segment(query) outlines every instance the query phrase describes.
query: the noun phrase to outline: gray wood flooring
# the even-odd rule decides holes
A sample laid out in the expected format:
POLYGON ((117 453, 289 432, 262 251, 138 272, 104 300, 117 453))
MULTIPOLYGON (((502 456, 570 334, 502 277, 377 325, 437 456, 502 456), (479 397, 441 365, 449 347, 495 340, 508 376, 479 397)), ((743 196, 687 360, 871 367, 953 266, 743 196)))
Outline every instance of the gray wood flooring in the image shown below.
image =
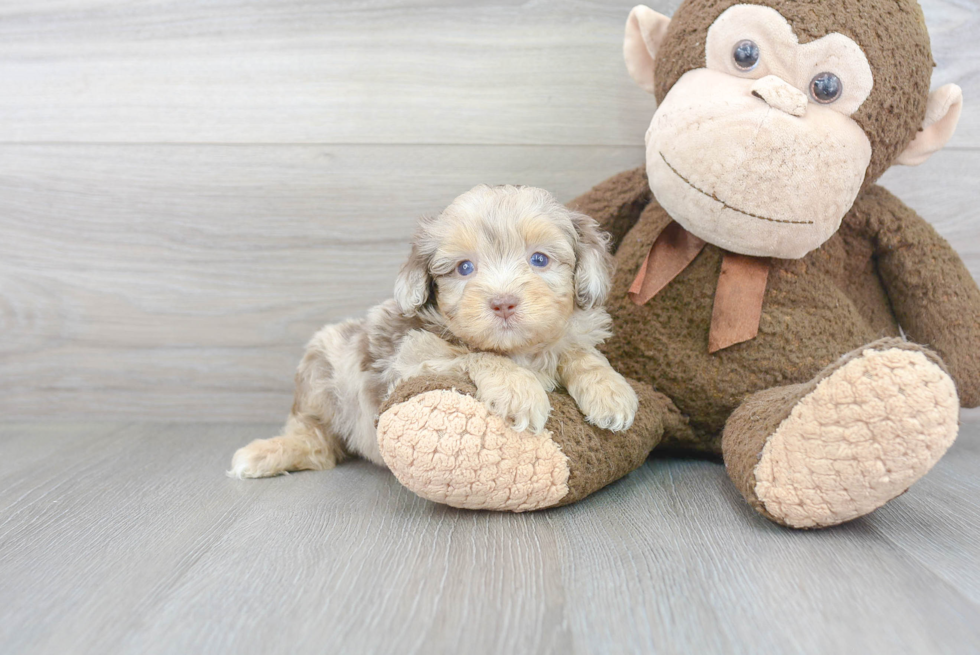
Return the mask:
POLYGON ((717 463, 654 459, 621 482, 569 508, 522 515, 460 511, 423 501, 404 489, 385 471, 360 461, 323 473, 302 473, 264 481, 237 481, 222 476, 232 450, 251 438, 269 435, 275 425, 191 424, 2 424, 0 432, 0 653, 781 653, 980 653, 980 422, 969 420, 951 452, 911 491, 872 515, 827 531, 795 532, 772 525, 746 507, 717 463))

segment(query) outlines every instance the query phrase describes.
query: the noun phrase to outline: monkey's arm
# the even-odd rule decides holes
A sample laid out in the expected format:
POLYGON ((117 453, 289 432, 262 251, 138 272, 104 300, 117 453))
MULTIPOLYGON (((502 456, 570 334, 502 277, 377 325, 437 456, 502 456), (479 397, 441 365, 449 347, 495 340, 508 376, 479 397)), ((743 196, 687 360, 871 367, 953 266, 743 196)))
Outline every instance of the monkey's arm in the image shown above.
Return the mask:
POLYGON ((879 272, 899 323, 912 340, 928 346, 940 354, 956 384, 962 405, 968 407, 980 406, 980 290, 962 260, 944 238, 929 224, 887 191, 876 186, 866 193, 874 200, 875 211, 868 218, 876 236, 876 253, 879 272))
POLYGON ((649 186, 645 166, 620 173, 606 180, 568 204, 570 208, 588 215, 597 221, 601 229, 611 234, 611 251, 615 252, 624 236, 637 221, 642 211, 652 200, 652 193, 649 186))

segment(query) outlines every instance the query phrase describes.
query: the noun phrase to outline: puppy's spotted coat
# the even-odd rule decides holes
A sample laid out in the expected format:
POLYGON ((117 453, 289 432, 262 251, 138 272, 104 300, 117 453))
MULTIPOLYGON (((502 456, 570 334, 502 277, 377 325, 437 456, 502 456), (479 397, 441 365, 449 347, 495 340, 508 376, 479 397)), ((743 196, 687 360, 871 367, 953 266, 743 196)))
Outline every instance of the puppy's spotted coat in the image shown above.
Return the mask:
POLYGON ((402 380, 422 374, 466 374, 478 388, 478 398, 520 430, 542 431, 550 410, 546 392, 564 386, 591 423, 614 431, 630 427, 638 405, 634 391, 595 348, 610 335, 610 318, 601 306, 609 289, 610 263, 604 236, 590 217, 570 211, 544 190, 527 187, 481 185, 460 196, 440 216, 420 220, 409 259, 396 279, 395 298, 373 308, 365 318, 325 326, 311 339, 297 373, 294 405, 281 436, 253 442, 234 453, 230 475, 245 478, 264 477, 301 469, 329 469, 347 455, 358 455, 383 466, 376 435, 377 411, 388 392, 402 380))

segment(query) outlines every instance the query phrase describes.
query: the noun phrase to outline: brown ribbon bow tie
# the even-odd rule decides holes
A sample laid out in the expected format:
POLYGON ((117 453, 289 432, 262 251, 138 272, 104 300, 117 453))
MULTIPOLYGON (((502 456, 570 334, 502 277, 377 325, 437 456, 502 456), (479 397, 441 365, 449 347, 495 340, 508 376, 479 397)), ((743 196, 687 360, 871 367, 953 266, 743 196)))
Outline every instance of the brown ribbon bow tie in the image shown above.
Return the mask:
MULTIPOLYGON (((713 353, 735 344, 750 340, 757 336, 770 265, 769 259, 736 254, 725 251, 723 257, 719 279, 714 299, 708 346, 709 353, 713 353)), ((653 244, 628 292, 630 299, 637 305, 645 304, 665 287, 691 263, 705 246, 706 242, 687 231, 676 222, 671 222, 661 233, 653 244)))

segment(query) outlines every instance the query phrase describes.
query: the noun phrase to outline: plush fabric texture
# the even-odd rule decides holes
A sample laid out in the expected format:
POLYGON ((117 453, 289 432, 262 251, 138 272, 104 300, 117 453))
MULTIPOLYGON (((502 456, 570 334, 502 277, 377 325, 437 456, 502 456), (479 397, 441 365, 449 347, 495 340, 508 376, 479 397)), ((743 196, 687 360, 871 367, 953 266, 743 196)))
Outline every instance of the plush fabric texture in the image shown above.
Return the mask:
POLYGON ((729 418, 723 439, 726 467, 737 488, 752 506, 772 520, 791 527, 806 528, 834 525, 868 513, 903 492, 930 469, 947 450, 957 435, 959 405, 953 384, 938 357, 923 348, 897 339, 884 339, 845 356, 807 383, 769 389, 750 396, 729 418))
MULTIPOLYGON (((724 252, 709 243, 686 269, 644 306, 636 306, 626 293, 653 242, 671 219, 653 200, 639 214, 635 226, 623 237, 615 258, 617 268, 607 308, 614 320, 614 335, 603 347, 613 366, 629 378, 653 383, 690 418, 692 428, 714 452, 720 453, 720 434, 728 417, 748 395, 767 388, 808 381, 842 355, 886 336, 899 336, 899 319, 911 340, 932 345, 949 368, 965 407, 980 403, 980 292, 960 259, 934 229, 886 191, 876 186, 861 194, 837 233, 821 247, 799 260, 773 260, 756 338, 709 355, 708 340, 714 293, 724 252)), ((635 179, 631 173, 621 179, 635 179)))
POLYGON ((854 113, 868 97, 874 85, 874 76, 867 58, 861 46, 844 34, 836 32, 802 44, 791 24, 776 10, 768 6, 738 4, 724 11, 712 24, 708 31, 705 46, 706 65, 710 69, 739 75, 743 72, 736 68, 732 59, 732 46, 742 40, 760 34, 765 34, 764 53, 761 58, 761 69, 754 69, 753 74, 759 74, 758 85, 753 87, 768 103, 796 116, 802 116, 811 109, 805 89, 814 75, 825 71, 828 61, 833 61, 833 71, 846 80, 842 94, 833 104, 834 110, 848 116, 854 113))
POLYGON ((753 92, 762 97, 768 105, 776 107, 790 115, 799 117, 805 114, 808 102, 807 96, 794 87, 790 86, 774 75, 769 75, 758 80, 753 86, 753 92))
POLYGON ((565 394, 553 393, 549 395, 553 410, 547 426, 552 432, 553 438, 570 462, 569 494, 560 504, 575 502, 638 468, 666 435, 672 439, 683 438, 687 431, 686 422, 670 401, 647 385, 630 381, 639 398, 639 409, 632 428, 619 433, 599 429, 584 423, 580 412, 572 399, 565 394))
POLYGON ((668 399, 642 384, 632 384, 640 399, 640 409, 631 429, 621 432, 611 432, 586 424, 573 400, 566 394, 549 394, 553 411, 542 435, 515 432, 474 398, 476 389, 466 378, 414 378, 399 385, 382 408, 379 424, 379 444, 386 463, 402 484, 422 497, 456 507, 519 512, 572 503, 613 482, 640 466, 666 433, 673 443, 691 439, 684 419, 668 399))
POLYGON ((922 130, 918 132, 909 147, 901 153, 895 163, 901 165, 914 166, 922 163, 945 146, 954 133, 962 111, 962 91, 956 84, 946 84, 931 92, 927 104, 926 114, 922 130))
POLYGON ((383 459, 402 484, 426 499, 465 509, 491 509, 520 512, 553 506, 568 494, 569 463, 547 431, 540 434, 516 433, 472 396, 448 390, 430 390, 394 406, 383 414, 379 421, 379 444, 383 459))
MULTIPOLYGON (((756 98, 765 79, 740 78, 722 71, 699 69, 684 74, 658 108, 646 134, 646 169, 650 185, 658 202, 683 227, 703 240, 738 254, 796 259, 819 247, 839 229, 840 223, 860 192, 873 154, 871 142, 857 121, 827 106, 811 103, 801 119, 756 98)), ((776 81, 791 93, 803 93, 783 80, 776 81)))
MULTIPOLYGON (((956 392, 966 408, 980 403, 980 291, 959 257, 932 227, 884 189, 873 186, 860 194, 837 234, 801 260, 772 260, 757 337, 713 354, 707 352, 713 300, 724 252, 709 243, 670 283, 644 305, 636 305, 627 294, 655 239, 672 220, 651 197, 643 168, 618 174, 571 203, 577 210, 591 212, 612 235, 617 269, 607 308, 613 317, 614 335, 603 347, 612 364, 630 379, 640 398, 640 411, 632 429, 623 433, 609 433, 588 426, 567 394, 548 394, 554 411, 546 427, 568 464, 568 491, 556 504, 573 502, 627 474, 643 462, 646 452, 724 456, 731 478, 752 506, 772 520, 796 527, 817 527, 869 511, 924 473, 951 441, 956 392), (868 418, 849 414, 854 385, 820 384, 849 363, 879 350, 916 353, 895 365, 895 375, 862 391, 890 398, 905 392, 913 401, 899 428, 890 427, 874 433, 886 450, 907 448, 910 455, 891 459, 887 451, 865 460, 872 468, 883 462, 898 472, 893 486, 866 484, 866 493, 832 506, 794 504, 789 488, 815 485, 821 462, 800 466, 790 455, 813 421, 799 417, 827 415, 843 421, 830 432, 844 434, 868 418), (912 342, 929 344, 929 349, 901 340, 899 323, 912 342), (767 463, 764 477, 756 477, 761 455, 767 463), (924 405, 939 407, 940 416, 920 411, 924 405), (941 382, 947 372, 953 383, 941 382)), ((435 388, 473 394, 473 387, 464 380, 414 379, 397 387, 387 406, 416 404, 420 425, 428 425, 425 408, 418 408, 415 397, 435 388)), ((402 479, 413 472, 406 458, 390 463, 402 479)), ((838 488, 857 489, 870 478, 855 478, 838 488)), ((494 438, 523 439, 524 435, 501 430, 494 438)), ((506 509, 488 502, 487 508, 506 509)))
MULTIPOLYGON (((606 307, 615 333, 601 348, 613 366, 631 380, 641 399, 634 428, 618 435, 591 428, 566 394, 550 394, 553 411, 544 441, 495 425, 472 430, 452 412, 476 413, 471 387, 456 383, 431 396, 433 380, 414 380, 396 390, 396 403, 381 417, 394 471, 426 494, 495 509, 528 509, 572 502, 634 470, 650 452, 723 456, 734 484, 757 511, 780 524, 801 528, 831 525, 870 512, 907 488, 934 464, 956 436, 957 405, 980 406, 980 290, 956 252, 931 226, 874 181, 901 155, 917 160, 942 145, 955 126, 961 99, 955 86, 928 96, 933 62, 923 16, 916 0, 684 0, 663 32, 664 19, 642 9, 631 14, 625 48, 631 73, 646 88, 651 81, 660 106, 648 135, 648 166, 617 175, 570 203, 610 233, 616 269, 606 307), (727 180, 723 189, 675 169, 684 157, 731 171, 724 146, 746 142, 745 129, 720 130, 721 136, 687 128, 700 119, 684 102, 704 103, 703 87, 745 84, 705 65, 708 30, 722 13, 738 4, 719 24, 726 44, 760 16, 801 61, 822 62, 822 50, 862 51, 848 63, 873 75, 853 76, 840 106, 853 112, 845 124, 834 110, 819 109, 824 133, 801 140, 767 133, 768 142, 748 132, 757 156, 737 159, 748 175, 727 180), (716 289, 732 253, 770 257, 766 283, 755 283, 734 308, 758 317, 758 332, 753 337, 738 320, 730 326, 740 341, 722 349, 711 338, 712 317, 726 308, 717 304, 716 289), (829 184, 811 201, 784 184, 769 162, 791 142, 816 155, 806 159, 823 184, 841 180, 842 170, 858 161, 849 184, 829 184), (702 249, 687 247, 665 271, 644 271, 652 246, 674 219, 706 244, 702 249), (458 475, 445 458, 433 478, 440 439, 451 452, 472 447, 487 456, 463 452, 458 475), (504 461, 508 470, 523 467, 522 484, 542 468, 541 491, 514 490, 519 478, 499 476, 504 461), (819 150, 822 143, 851 129, 838 143, 861 145, 860 152, 819 150), (916 147, 906 150, 926 120, 944 122, 916 147), (801 224, 824 229, 812 244, 790 229, 801 224), (751 230, 735 214, 788 229, 751 230), (472 480, 492 481, 493 487, 472 487, 472 480), (674 218, 652 197, 651 184, 674 218), (568 473, 563 489, 559 451, 568 473), (415 444, 424 443, 424 456, 414 457, 415 444)), ((796 121, 815 112, 786 80, 762 69, 754 91, 787 113, 778 120, 796 121)), ((725 103, 712 107, 718 120, 748 108, 725 103)), ((714 58, 731 64, 729 46, 714 46, 714 58)))
MULTIPOLYGON (((757 334, 769 271, 769 259, 726 253, 723 257, 714 299, 708 349, 711 353, 754 338, 757 334)), ((654 242, 628 291, 629 300, 639 305, 645 304, 687 267, 705 246, 706 242, 688 232, 675 221, 667 225, 654 242)))
POLYGON ((929 39, 921 9, 915 0, 892 0, 886 3, 875 0, 685 0, 674 13, 655 63, 655 95, 660 103, 684 72, 705 67, 704 37, 709 27, 722 12, 737 4, 762 5, 774 8, 792 25, 801 43, 809 43, 835 31, 852 39, 862 48, 874 73, 874 86, 869 97, 852 117, 864 130, 872 144, 873 155, 865 177, 865 189, 873 184, 912 140, 924 120, 933 65, 929 39))
POLYGON ((913 341, 928 345, 938 353, 956 383, 962 406, 970 408, 980 406, 980 290, 959 256, 934 229, 884 188, 872 187, 854 211, 855 222, 865 226, 875 248, 876 267, 896 319, 913 341))
POLYGON ((669 23, 669 18, 644 6, 640 5, 631 10, 628 20, 628 25, 624 41, 624 53, 628 70, 635 81, 645 90, 650 93, 654 93, 654 61, 647 53, 657 50, 669 23))
POLYGON ((379 411, 381 417, 393 406, 405 402, 418 395, 435 390, 455 390, 468 395, 475 395, 476 387, 467 376, 431 376, 427 377, 415 377, 402 382, 395 387, 381 405, 379 411))
POLYGON ((610 236, 610 249, 615 252, 626 233, 634 227, 637 217, 652 199, 653 195, 648 183, 645 167, 640 167, 616 175, 597 185, 588 192, 570 202, 569 208, 593 217, 610 236))

